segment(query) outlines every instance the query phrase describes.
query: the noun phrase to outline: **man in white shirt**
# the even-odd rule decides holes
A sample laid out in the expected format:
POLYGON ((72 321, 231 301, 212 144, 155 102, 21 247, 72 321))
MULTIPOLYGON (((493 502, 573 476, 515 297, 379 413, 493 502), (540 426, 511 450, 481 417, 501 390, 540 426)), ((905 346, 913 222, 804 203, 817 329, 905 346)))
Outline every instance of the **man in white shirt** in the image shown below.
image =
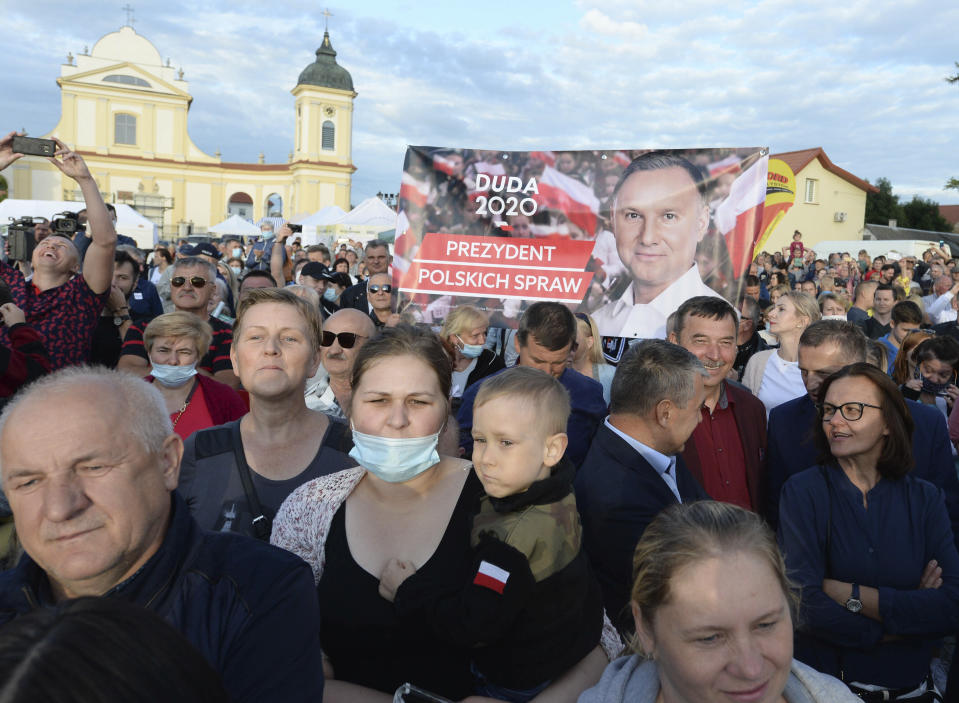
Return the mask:
POLYGON ((956 320, 956 312, 953 305, 953 301, 959 291, 959 282, 954 285, 950 275, 944 274, 933 280, 933 293, 922 298, 925 310, 932 325, 940 324, 956 320))
POLYGON ((602 335, 641 338, 664 338, 666 318, 691 296, 719 295, 702 282, 695 260, 696 249, 709 227, 709 209, 705 197, 705 186, 701 171, 684 157, 664 152, 650 152, 635 159, 625 170, 613 195, 612 220, 618 256, 633 280, 622 296, 592 313, 602 335))

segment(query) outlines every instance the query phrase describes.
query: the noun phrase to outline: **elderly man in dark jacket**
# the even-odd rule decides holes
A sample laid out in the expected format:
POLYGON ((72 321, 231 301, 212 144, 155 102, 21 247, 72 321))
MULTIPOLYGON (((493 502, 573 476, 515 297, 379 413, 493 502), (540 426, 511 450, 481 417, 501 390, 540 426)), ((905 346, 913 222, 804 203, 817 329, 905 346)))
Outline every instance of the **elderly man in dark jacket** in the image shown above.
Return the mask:
POLYGON ((0 476, 14 516, 18 536, 26 553, 15 568, 0 575, 0 623, 61 600, 83 596, 119 597, 155 612, 179 630, 216 669, 233 701, 321 701, 323 686, 317 601, 310 568, 295 555, 245 537, 202 531, 193 520, 185 503, 175 492, 183 443, 173 431, 161 397, 152 386, 134 377, 104 369, 71 368, 43 378, 14 399, 0 417, 0 476))

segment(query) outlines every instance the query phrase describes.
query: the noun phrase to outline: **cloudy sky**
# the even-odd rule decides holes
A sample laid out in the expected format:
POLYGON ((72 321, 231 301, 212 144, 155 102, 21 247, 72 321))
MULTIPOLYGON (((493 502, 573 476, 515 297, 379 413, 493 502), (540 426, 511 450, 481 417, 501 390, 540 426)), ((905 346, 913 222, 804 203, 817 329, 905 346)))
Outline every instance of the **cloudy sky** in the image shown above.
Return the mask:
MULTIPOLYGON (((660 0, 586 0, 449 2, 353 0, 349 5, 331 5, 330 32, 339 63, 351 72, 356 90, 354 133, 354 203, 379 191, 396 192, 406 144, 515 149, 769 146, 775 152, 822 146, 834 162, 866 180, 888 177, 899 195, 921 194, 944 203, 959 203, 959 192, 941 190, 948 177, 959 176, 959 86, 944 82, 958 59, 959 4, 937 0, 807 0, 798 4, 769 0, 741 4, 686 0, 679 11, 660 0)), ((190 114, 190 135, 200 148, 230 161, 254 161, 262 150, 268 161, 285 162, 293 142, 293 97, 289 92, 323 37, 322 4, 297 0, 270 3, 239 0, 129 2, 135 6, 135 28, 184 71, 194 99, 190 114)), ((61 99, 55 81, 68 50, 75 54, 126 22, 121 3, 1 0, 7 41, 0 62, 0 105, 6 130, 23 127, 36 136, 52 129, 58 120, 61 99)))

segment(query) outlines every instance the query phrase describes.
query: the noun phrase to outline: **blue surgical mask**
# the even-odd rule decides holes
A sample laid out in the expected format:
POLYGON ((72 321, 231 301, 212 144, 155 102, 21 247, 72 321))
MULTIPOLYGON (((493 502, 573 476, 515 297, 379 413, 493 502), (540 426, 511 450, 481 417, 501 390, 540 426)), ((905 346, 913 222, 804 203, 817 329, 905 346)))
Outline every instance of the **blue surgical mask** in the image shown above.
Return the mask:
POLYGON ((466 358, 475 358, 479 357, 485 346, 474 344, 466 344, 458 334, 457 338, 463 345, 459 352, 466 358))
POLYGON ((336 300, 337 296, 336 288, 329 287, 324 290, 323 296, 325 300, 332 302, 336 300))
POLYGON ((267 240, 272 239, 275 235, 273 231, 271 230, 267 230, 269 231, 262 231, 261 237, 263 240, 267 240))
POLYGON ((196 365, 178 365, 152 364, 151 369, 151 374, 157 382, 166 387, 175 388, 182 386, 197 374, 196 365))
POLYGON ((440 461, 437 447, 439 432, 428 436, 411 438, 388 438, 365 434, 352 429, 352 437, 354 445, 348 454, 361 466, 379 478, 390 483, 400 483, 409 481, 440 461))
POLYGON ((240 276, 242 272, 242 268, 240 267, 230 267, 230 269, 236 276, 240 276))
POLYGON ((235 258, 239 258, 242 256, 243 252, 242 248, 238 247, 234 247, 232 250, 232 256, 235 258))

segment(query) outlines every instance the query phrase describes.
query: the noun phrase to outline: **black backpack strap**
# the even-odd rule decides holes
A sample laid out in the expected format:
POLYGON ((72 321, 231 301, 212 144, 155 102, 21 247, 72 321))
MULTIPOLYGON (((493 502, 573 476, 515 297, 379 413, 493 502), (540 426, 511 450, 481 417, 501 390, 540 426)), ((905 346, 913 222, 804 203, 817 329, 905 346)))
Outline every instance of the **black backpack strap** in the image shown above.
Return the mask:
POLYGON ((272 519, 266 515, 261 505, 252 480, 251 470, 245 458, 245 454, 243 450, 240 429, 240 420, 234 423, 232 428, 233 450, 238 471, 251 513, 255 516, 252 522, 254 537, 262 541, 269 541, 272 530, 272 519))

